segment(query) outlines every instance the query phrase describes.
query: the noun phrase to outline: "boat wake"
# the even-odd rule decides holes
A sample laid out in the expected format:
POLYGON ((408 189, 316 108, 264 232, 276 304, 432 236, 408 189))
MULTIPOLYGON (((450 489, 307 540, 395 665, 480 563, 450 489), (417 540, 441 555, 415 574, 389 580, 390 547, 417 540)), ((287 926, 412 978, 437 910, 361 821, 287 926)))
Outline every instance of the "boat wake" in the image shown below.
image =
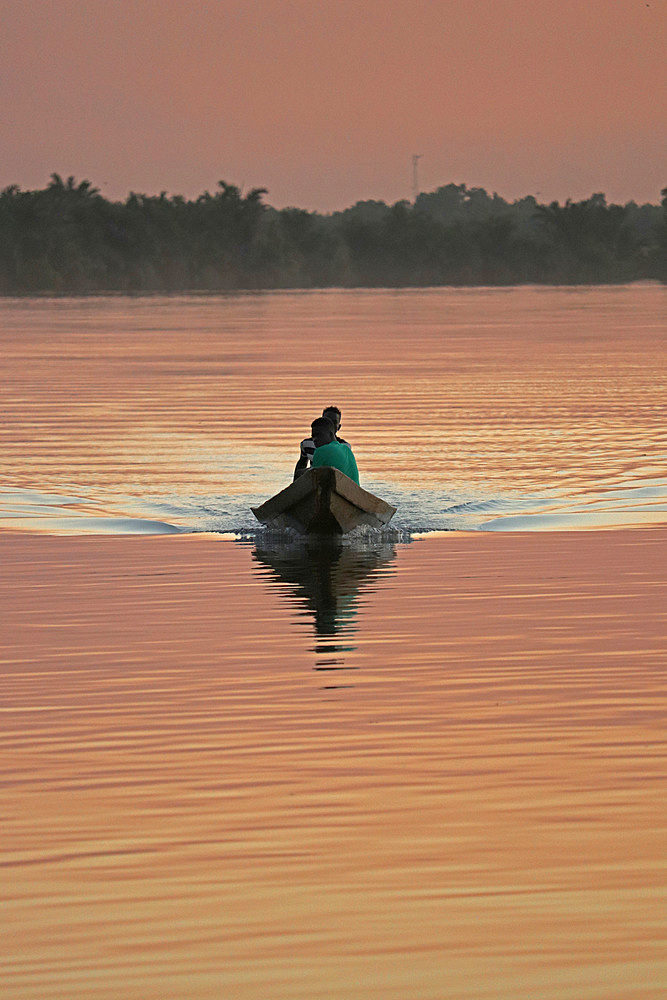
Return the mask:
MULTIPOLYGON (((250 509, 263 499, 254 494, 227 496, 178 495, 135 497, 122 495, 102 498, 87 495, 81 490, 68 494, 24 489, 0 491, 0 528, 59 534, 105 534, 208 533, 249 542, 264 540, 291 543, 301 537, 295 530, 269 528, 259 523, 250 509)), ((518 505, 497 497, 491 498, 461 491, 447 495, 435 490, 404 490, 383 482, 365 484, 398 510, 389 524, 382 527, 359 526, 344 536, 350 544, 406 543, 416 535, 422 536, 435 532, 477 529, 491 517, 515 513, 518 505)))
MULTIPOLYGON (((536 495, 484 493, 481 489, 456 488, 446 493, 436 490, 399 488, 394 484, 377 481, 363 484, 398 509, 390 523, 382 528, 360 526, 344 537, 352 544, 405 543, 415 538, 443 532, 487 530, 577 530, 643 523, 667 523, 667 479, 638 479, 585 491, 546 491, 536 495)), ((228 496, 175 495, 138 497, 122 495, 95 497, 78 487, 70 492, 6 487, 0 490, 0 529, 56 534, 131 534, 206 533, 250 543, 261 540, 294 543, 302 536, 290 529, 272 530, 258 522, 250 509, 265 498, 257 493, 228 496)))

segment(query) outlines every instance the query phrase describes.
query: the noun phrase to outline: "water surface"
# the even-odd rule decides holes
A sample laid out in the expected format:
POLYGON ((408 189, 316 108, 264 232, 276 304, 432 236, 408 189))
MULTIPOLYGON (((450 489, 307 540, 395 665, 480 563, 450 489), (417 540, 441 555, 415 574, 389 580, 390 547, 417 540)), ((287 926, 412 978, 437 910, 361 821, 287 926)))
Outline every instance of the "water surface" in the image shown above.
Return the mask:
POLYGON ((665 822, 664 686, 667 638, 665 288, 362 291, 139 298, 1 300, 0 465, 0 735, 3 902, 2 1000, 518 1000, 664 1000, 665 822), (365 486, 399 506, 394 529, 323 547, 273 535, 254 524, 249 508, 287 484, 310 421, 327 403, 340 405, 365 486))
POLYGON ((3 998, 53 1000, 214 1000, 228 996, 244 1000, 405 1000, 517 1000, 660 1000, 664 996, 665 812, 664 666, 665 660, 665 537, 653 528, 609 533, 455 533, 355 559, 345 552, 315 565, 198 535, 153 538, 0 536, 4 573, 0 588, 7 623, 0 641, 3 683, 3 998))
POLYGON ((4 418, 0 434, 0 524, 29 530, 108 531, 110 518, 136 518, 155 531, 155 521, 191 529, 244 533, 256 527, 248 508, 287 484, 311 420, 330 402, 343 409, 343 435, 354 445, 363 485, 398 505, 397 529, 412 532, 488 526, 531 529, 666 522, 667 289, 651 285, 626 287, 293 292, 214 296, 16 300, 1 300, 3 380, 0 395, 4 418))

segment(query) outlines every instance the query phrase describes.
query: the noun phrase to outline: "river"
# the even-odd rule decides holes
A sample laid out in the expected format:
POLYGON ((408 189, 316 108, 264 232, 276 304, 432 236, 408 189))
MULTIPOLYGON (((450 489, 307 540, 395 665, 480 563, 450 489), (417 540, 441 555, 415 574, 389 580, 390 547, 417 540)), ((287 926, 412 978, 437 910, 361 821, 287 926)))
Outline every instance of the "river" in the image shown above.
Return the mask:
POLYGON ((289 292, 215 296, 1 300, 0 471, 2 758, 3 1000, 451 1000, 661 1000, 664 995, 665 710, 667 515, 667 290, 645 287, 289 292), (390 529, 325 551, 264 532, 249 509, 288 483, 310 421, 331 403, 343 410, 342 434, 354 447, 363 485, 399 507, 390 529))

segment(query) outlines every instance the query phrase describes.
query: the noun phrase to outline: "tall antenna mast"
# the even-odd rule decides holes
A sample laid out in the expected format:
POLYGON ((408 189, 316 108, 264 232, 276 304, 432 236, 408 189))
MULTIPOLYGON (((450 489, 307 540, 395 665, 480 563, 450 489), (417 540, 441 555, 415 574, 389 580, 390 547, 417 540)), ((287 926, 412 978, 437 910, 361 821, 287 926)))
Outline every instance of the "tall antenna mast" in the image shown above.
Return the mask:
POLYGON ((419 193, 418 176, 418 162, 423 154, 413 154, 412 158, 413 174, 413 203, 416 202, 419 193))

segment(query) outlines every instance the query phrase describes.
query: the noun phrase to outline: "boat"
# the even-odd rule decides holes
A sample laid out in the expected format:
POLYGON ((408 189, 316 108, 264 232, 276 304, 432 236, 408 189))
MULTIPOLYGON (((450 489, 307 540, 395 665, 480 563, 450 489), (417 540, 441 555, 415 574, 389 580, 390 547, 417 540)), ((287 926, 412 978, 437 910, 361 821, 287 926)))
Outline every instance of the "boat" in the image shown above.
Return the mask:
POLYGON ((310 469, 283 490, 258 507, 251 508, 256 518, 267 526, 277 529, 291 528, 304 535, 335 536, 347 533, 361 525, 380 528, 387 524, 396 512, 396 508, 362 488, 342 472, 332 467, 319 467, 310 469))

